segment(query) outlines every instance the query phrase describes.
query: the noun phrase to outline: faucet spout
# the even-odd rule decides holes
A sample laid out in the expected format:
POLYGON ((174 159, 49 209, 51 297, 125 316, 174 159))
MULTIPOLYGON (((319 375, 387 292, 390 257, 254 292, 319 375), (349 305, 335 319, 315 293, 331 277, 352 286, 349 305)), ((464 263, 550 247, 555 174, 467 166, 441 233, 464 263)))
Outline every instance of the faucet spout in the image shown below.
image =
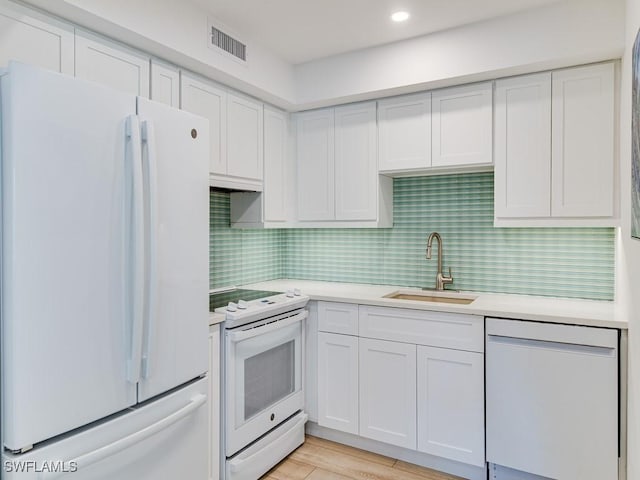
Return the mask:
POLYGON ((443 242, 441 236, 436 232, 432 232, 429 236, 427 242, 426 259, 431 259, 432 249, 432 245, 434 238, 438 243, 437 271, 436 280, 436 290, 444 290, 446 284, 450 284, 453 283, 453 278, 451 275, 451 271, 450 267, 448 276, 443 275, 442 271, 443 255, 443 242))

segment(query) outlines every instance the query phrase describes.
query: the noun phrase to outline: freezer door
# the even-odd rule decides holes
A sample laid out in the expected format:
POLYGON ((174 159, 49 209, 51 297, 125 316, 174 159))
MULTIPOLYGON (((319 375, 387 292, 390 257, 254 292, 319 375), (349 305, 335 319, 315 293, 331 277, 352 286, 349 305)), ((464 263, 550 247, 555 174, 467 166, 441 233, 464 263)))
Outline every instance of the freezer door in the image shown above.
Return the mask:
POLYGON ((21 455, 5 455, 3 459, 4 479, 9 480, 141 480, 174 479, 206 480, 208 476, 207 403, 207 379, 202 379, 184 388, 102 424, 77 434, 21 455))
POLYGON ((130 279, 127 261, 131 217, 127 208, 132 166, 125 161, 125 150, 130 150, 125 137, 125 118, 135 112, 135 97, 66 76, 14 63, 1 79, 2 129, 2 320, 4 326, 2 352, 4 414, 2 422, 5 446, 12 450, 23 448, 119 411, 135 403, 135 384, 127 381, 127 359, 130 354, 128 299, 125 294, 130 279))
POLYGON ((160 103, 138 98, 138 113, 142 127, 144 172, 146 199, 145 219, 147 244, 144 329, 141 378, 138 391, 138 401, 144 401, 205 373, 208 365, 208 254, 209 250, 208 235, 209 190, 208 179, 208 121, 189 113, 177 110, 160 103))

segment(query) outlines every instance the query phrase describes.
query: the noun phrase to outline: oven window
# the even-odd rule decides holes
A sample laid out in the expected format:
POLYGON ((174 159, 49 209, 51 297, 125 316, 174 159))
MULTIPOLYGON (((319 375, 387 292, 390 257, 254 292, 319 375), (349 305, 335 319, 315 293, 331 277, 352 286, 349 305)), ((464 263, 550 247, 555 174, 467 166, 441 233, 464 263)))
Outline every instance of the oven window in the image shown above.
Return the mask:
POLYGON ((295 339, 246 359, 244 366, 244 417, 245 421, 293 393, 295 389, 295 339))

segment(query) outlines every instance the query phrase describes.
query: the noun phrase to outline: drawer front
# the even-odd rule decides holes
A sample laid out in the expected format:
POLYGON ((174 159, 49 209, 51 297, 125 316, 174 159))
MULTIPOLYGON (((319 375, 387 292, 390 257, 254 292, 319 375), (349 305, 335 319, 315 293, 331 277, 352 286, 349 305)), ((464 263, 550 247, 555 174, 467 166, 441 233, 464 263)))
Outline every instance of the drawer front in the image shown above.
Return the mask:
POLYGON ((318 302, 318 330, 324 332, 335 333, 349 335, 358 335, 358 304, 326 302, 318 302))
POLYGON ((482 316, 417 310, 399 308, 377 307, 360 305, 359 310, 359 336, 364 337, 403 342, 422 345, 478 352, 484 352, 484 320, 482 316))

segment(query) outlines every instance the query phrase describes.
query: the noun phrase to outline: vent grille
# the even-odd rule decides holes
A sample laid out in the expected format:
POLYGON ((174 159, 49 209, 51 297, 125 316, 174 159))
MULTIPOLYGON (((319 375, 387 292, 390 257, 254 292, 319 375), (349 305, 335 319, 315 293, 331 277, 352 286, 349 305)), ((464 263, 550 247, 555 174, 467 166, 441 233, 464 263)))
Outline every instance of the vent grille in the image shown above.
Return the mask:
POLYGON ((246 61, 246 45, 211 25, 210 30, 210 44, 223 50, 237 58, 246 61))

